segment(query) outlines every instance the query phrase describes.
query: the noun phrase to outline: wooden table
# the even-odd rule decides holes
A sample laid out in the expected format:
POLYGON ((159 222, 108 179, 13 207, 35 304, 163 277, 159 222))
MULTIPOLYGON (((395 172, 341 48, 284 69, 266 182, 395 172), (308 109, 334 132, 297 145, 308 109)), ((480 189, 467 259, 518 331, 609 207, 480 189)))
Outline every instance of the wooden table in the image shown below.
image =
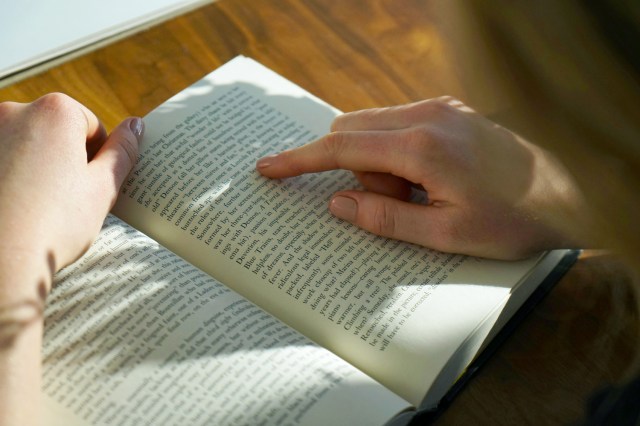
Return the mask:
MULTIPOLYGON (((0 89, 0 100, 29 101, 51 91, 65 92, 91 108, 110 129, 127 115, 143 115, 171 96, 238 54, 250 56, 344 111, 403 103, 446 94, 465 99, 465 94, 446 55, 441 38, 424 0, 220 0, 41 73, 0 89)), ((511 337, 439 420, 436 424, 563 424, 578 419, 583 411, 584 398, 599 386, 620 378, 638 345, 637 321, 629 302, 628 278, 623 269, 608 257, 595 251, 585 255, 511 337)))

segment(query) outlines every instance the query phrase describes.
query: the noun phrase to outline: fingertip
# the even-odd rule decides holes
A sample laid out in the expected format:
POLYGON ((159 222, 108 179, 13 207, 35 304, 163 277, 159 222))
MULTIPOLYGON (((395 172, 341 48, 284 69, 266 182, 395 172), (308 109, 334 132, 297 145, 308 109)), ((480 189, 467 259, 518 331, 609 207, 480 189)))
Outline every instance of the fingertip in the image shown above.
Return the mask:
POLYGON ((402 240, 427 246, 429 230, 431 226, 428 219, 430 215, 427 207, 399 200, 395 198, 367 191, 342 191, 333 195, 328 207, 332 214, 339 218, 349 222, 369 232, 384 237, 402 240))
POLYGON ((333 120, 330 126, 330 132, 334 132, 342 130, 342 124, 347 116, 348 118, 348 113, 343 113, 343 114, 336 116, 333 120))
POLYGON ((335 216, 339 218, 347 221, 351 223, 357 222, 358 206, 357 200, 351 197, 346 196, 342 195, 335 195, 331 200, 329 204, 329 209, 331 213, 335 216))
POLYGON ((265 174, 262 172, 266 172, 266 174, 268 174, 268 170, 267 169, 271 168, 276 161, 277 163, 278 155, 279 154, 272 154, 261 158, 256 161, 256 168, 260 173, 265 174))
POLYGON ((118 180, 123 180, 136 163, 138 158, 139 150, 139 145, 142 139, 145 129, 143 120, 139 117, 129 117, 121 122, 109 135, 110 148, 119 153, 115 158, 118 180))
POLYGON ((103 188, 106 191, 117 193, 124 180, 136 163, 138 158, 139 148, 139 144, 144 133, 144 122, 138 117, 131 117, 122 121, 118 126, 114 128, 104 144, 91 162, 92 167, 98 175, 103 177, 98 181, 107 182, 108 188, 103 188))
POLYGON ((139 117, 131 117, 129 119, 128 128, 133 134, 137 141, 140 142, 144 133, 145 128, 143 120, 139 117))
POLYGON ((266 156, 256 161, 256 168, 260 174, 266 177, 273 178, 285 178, 299 175, 305 172, 297 167, 297 165, 300 161, 297 150, 293 149, 294 150, 288 150, 266 156))

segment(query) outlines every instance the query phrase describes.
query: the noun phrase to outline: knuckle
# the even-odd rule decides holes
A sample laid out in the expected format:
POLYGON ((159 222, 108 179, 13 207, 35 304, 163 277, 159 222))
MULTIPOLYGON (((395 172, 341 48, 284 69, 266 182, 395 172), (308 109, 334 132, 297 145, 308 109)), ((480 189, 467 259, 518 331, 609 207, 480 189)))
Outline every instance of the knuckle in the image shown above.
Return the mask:
POLYGON ((461 102, 460 100, 452 96, 448 95, 444 95, 436 98, 434 99, 442 103, 444 103, 450 106, 458 104, 462 103, 461 102))
POLYGON ((344 128, 345 122, 348 121, 352 114, 353 113, 347 113, 337 116, 332 122, 330 128, 330 132, 335 132, 340 130, 344 128))
POLYGON ((438 98, 435 98, 429 101, 432 114, 436 114, 436 116, 441 117, 452 114, 469 113, 475 111, 463 102, 457 98, 450 96, 443 96, 438 98))
POLYGON ((56 111, 65 109, 70 108, 73 103, 74 102, 72 98, 65 94, 57 92, 53 92, 45 95, 39 98, 32 103, 33 106, 45 110, 51 110, 56 111))
POLYGON ((449 97, 441 97, 432 100, 429 104, 430 111, 437 116, 441 116, 442 115, 447 114, 455 110, 455 107, 451 104, 450 99, 453 99, 449 97))
POLYGON ((19 104, 14 102, 5 101, 0 103, 0 121, 8 120, 14 113, 16 110, 19 104))
POLYGON ((393 236, 396 232, 396 212, 394 206, 387 203, 378 203, 374 211, 372 218, 371 231, 377 234, 387 236, 393 236))
POLYGON ((453 98, 449 97, 438 97, 406 105, 406 114, 411 115, 415 122, 436 122, 441 121, 457 109, 454 102, 453 98))
POLYGON ((370 122, 375 121, 377 116, 381 109, 377 108, 370 109, 366 109, 348 112, 349 113, 344 113, 336 117, 333 121, 330 128, 331 132, 344 131, 353 129, 354 125, 358 128, 364 126, 366 127, 370 122))
POLYGON ((323 138, 321 146, 324 151, 323 153, 326 158, 332 158, 337 160, 341 157, 344 150, 345 140, 344 133, 339 131, 330 133, 323 138))
POLYGON ((434 168, 433 159, 437 158, 438 144, 438 139, 429 126, 425 125, 420 125, 404 130, 405 134, 398 141, 397 150, 403 154, 397 159, 395 169, 401 176, 411 179, 417 179, 421 180, 424 172, 429 169, 434 168))
POLYGON ((43 96, 31 103, 31 109, 37 114, 52 117, 56 120, 62 122, 67 122, 84 117, 80 117, 81 111, 78 107, 77 103, 74 99, 63 93, 54 92, 43 96))
POLYGON ((465 113, 474 113, 476 112, 462 101, 457 98, 450 96, 444 96, 439 98, 438 98, 440 102, 446 104, 449 109, 449 112, 456 113, 464 112, 465 113))

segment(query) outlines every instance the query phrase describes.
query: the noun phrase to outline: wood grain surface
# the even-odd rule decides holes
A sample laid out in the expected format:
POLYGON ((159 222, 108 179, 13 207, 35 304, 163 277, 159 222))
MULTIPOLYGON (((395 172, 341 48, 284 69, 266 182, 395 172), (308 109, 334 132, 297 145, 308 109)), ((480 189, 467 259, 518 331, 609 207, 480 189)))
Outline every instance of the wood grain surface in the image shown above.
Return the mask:
POLYGON ((0 90, 0 100, 30 101, 50 91, 59 91, 69 94, 92 109, 110 129, 129 114, 142 115, 238 54, 250 56, 343 111, 402 103, 445 94, 462 96, 425 1, 313 0, 222 0, 174 19, 0 90))
MULTIPOLYGON (((403 103, 446 94, 466 99, 426 0, 220 0, 30 77, 0 89, 0 99, 27 102, 54 90, 66 93, 91 108, 110 129, 128 115, 143 115, 173 95, 240 53, 252 57, 343 111, 403 103)), ((630 302, 629 279, 623 268, 610 257, 596 251, 585 255, 518 329, 436 423, 441 425, 478 424, 496 425, 527 424, 565 424, 579 419, 583 412, 585 398, 594 390, 621 377, 638 347, 638 319, 630 302)))

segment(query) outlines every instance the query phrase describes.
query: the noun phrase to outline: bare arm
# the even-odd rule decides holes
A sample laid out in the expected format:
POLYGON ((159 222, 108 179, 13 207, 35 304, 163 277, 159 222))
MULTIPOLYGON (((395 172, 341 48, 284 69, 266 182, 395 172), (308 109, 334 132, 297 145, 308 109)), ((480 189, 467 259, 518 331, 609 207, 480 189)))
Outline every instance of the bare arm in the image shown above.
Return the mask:
POLYGON ((78 258, 89 246, 99 231, 102 221, 115 200, 119 187, 136 160, 138 141, 143 129, 141 119, 127 119, 108 136, 95 115, 73 99, 61 94, 50 94, 30 104, 0 103, 0 266, 0 425, 31 425, 40 423, 41 348, 44 304, 54 272, 78 258))

